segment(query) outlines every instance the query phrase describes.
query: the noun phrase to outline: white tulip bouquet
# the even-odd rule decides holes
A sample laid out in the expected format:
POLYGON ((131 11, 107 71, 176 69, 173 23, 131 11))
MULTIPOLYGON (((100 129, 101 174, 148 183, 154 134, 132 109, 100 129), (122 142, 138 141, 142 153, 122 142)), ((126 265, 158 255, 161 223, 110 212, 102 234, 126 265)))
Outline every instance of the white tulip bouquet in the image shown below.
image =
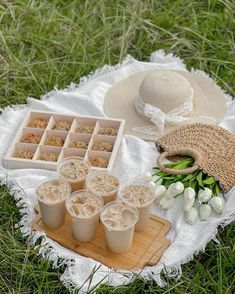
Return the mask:
MULTIPOLYGON (((183 194, 184 202, 183 209, 185 213, 186 221, 190 224, 194 224, 199 216, 201 221, 205 221, 210 217, 212 209, 218 214, 223 213, 225 202, 218 181, 216 181, 214 177, 206 175, 203 171, 198 171, 185 175, 174 175, 168 174, 158 169, 158 167, 154 167, 155 173, 153 174, 147 173, 140 176, 143 180, 147 182, 155 188, 156 198, 156 203, 160 209, 168 209, 173 206, 177 197, 183 194)), ((185 157, 177 161, 165 165, 165 166, 172 169, 181 170, 190 167, 193 163, 193 158, 189 157, 185 157)))

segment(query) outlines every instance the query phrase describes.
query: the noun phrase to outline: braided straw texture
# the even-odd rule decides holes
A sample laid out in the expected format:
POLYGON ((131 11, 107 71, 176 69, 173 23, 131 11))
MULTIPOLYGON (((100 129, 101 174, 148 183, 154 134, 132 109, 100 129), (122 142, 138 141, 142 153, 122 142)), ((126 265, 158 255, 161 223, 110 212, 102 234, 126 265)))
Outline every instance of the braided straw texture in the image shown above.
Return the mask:
POLYGON ((195 123, 184 126, 165 135, 157 139, 156 145, 159 151, 163 151, 174 152, 179 154, 183 154, 182 150, 195 150, 195 153, 199 154, 197 161, 198 168, 210 176, 214 176, 215 179, 219 181, 222 190, 225 192, 229 191, 235 184, 235 136, 223 128, 218 126, 199 123, 195 123))

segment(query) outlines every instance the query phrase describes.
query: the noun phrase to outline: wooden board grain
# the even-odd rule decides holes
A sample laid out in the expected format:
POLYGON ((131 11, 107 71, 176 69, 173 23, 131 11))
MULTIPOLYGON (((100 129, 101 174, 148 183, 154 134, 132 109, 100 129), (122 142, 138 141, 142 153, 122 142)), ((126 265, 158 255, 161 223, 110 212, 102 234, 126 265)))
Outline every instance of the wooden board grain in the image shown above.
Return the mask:
MULTIPOLYGON (((100 222, 95 239, 90 242, 82 243, 73 238, 70 216, 67 213, 64 225, 57 229, 51 229, 45 226, 44 226, 39 215, 34 222, 31 223, 34 230, 44 231, 46 235, 63 246, 84 256, 92 258, 111 268, 129 270, 140 269, 147 265, 154 265, 158 262, 162 255, 170 244, 170 242, 165 236, 171 227, 170 222, 157 216, 151 215, 148 225, 145 230, 139 232, 135 232, 132 246, 130 250, 123 254, 115 254, 109 251, 105 243, 104 228, 100 222)), ((38 212, 38 206, 36 210, 38 212)))

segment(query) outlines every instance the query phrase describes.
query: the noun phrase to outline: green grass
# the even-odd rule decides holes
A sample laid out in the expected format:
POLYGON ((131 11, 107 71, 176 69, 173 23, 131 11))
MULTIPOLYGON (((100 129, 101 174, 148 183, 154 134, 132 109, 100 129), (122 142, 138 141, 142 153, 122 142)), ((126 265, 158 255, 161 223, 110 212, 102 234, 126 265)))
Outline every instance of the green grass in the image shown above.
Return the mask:
MULTIPOLYGON (((56 84, 61 89, 73 82, 78 83, 81 77, 106 64, 115 64, 121 61, 128 53, 141 60, 147 60, 152 51, 162 48, 183 58, 188 68, 198 68, 207 72, 229 93, 233 95, 235 88, 235 44, 234 40, 235 24, 234 18, 235 2, 226 0, 196 1, 180 0, 110 1, 101 0, 79 1, 72 0, 42 1, 16 0, 12 1, 2 0, 0 4, 0 108, 14 104, 25 103, 27 96, 38 97, 53 89, 56 84)), ((0 293, 67 293, 59 279, 63 268, 55 271, 49 261, 41 260, 36 251, 24 242, 19 229, 13 228, 20 218, 19 211, 5 186, 0 186, 0 209, 1 213, 0 230, 0 276, 0 293)), ((217 237, 221 242, 220 246, 211 241, 204 252, 182 267, 182 276, 181 280, 168 279, 169 285, 161 290, 153 281, 135 280, 131 285, 114 288, 101 286, 96 293, 227 293, 235 293, 235 247, 235 224, 230 224, 224 230, 220 229, 217 237)))

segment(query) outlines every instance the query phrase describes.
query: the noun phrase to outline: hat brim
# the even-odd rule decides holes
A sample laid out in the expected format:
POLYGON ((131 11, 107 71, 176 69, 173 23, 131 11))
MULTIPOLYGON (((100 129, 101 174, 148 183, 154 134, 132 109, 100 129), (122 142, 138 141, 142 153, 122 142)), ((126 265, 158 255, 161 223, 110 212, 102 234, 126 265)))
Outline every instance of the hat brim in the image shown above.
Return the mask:
MULTIPOLYGON (((138 95, 139 87, 142 81, 151 71, 144 71, 137 74, 135 74, 121 81, 110 88, 105 97, 104 104, 104 111, 109 117, 125 119, 126 121, 125 134, 133 135, 145 140, 155 141, 157 137, 154 135, 149 135, 139 132, 133 131, 133 128, 147 126, 153 126, 150 120, 146 119, 137 113, 134 105, 134 101, 138 95)), ((193 110, 187 117, 207 116, 212 117, 218 121, 223 120, 226 109, 226 104, 223 92, 210 78, 200 76, 196 74, 182 71, 174 71, 184 76, 190 83, 194 91, 193 100, 193 110)), ((174 129, 179 128, 182 124, 178 125, 165 127, 163 135, 174 129)))

